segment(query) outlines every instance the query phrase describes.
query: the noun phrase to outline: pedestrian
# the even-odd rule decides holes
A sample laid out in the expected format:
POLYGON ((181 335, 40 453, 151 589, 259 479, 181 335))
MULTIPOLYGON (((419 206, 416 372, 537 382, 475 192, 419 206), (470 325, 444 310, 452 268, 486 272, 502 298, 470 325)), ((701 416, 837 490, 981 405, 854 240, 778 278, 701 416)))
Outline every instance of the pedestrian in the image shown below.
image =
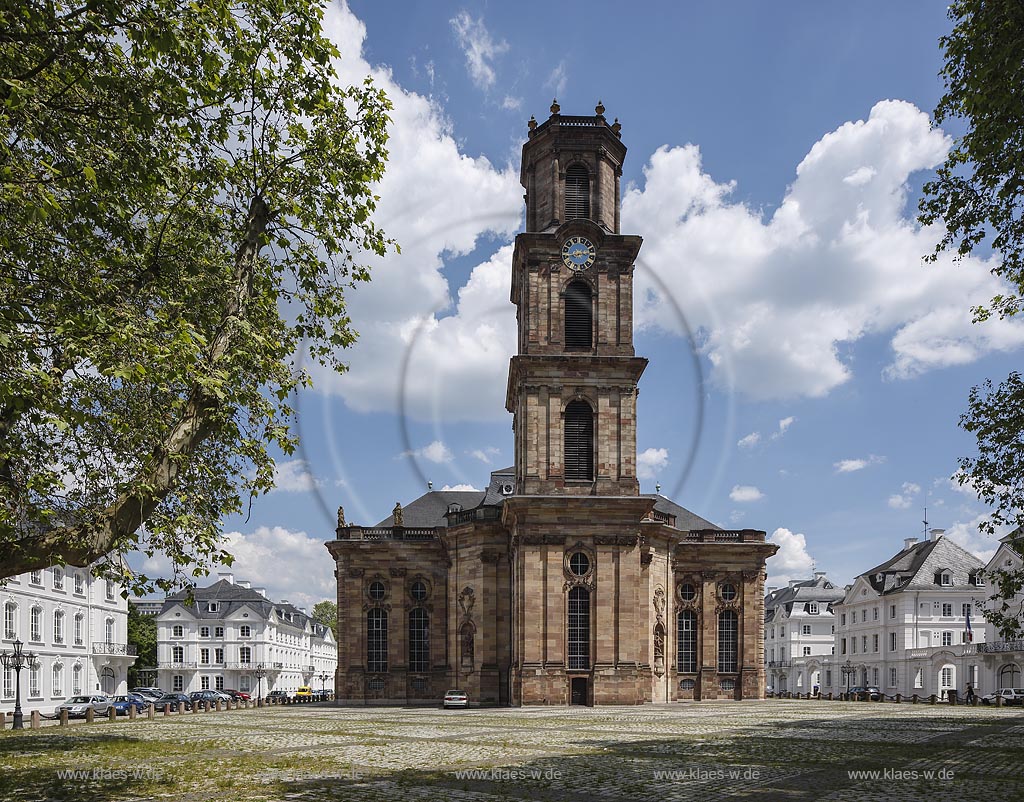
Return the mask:
POLYGON ((975 695, 973 685, 969 682, 966 687, 966 695, 965 700, 968 705, 975 705, 975 695))

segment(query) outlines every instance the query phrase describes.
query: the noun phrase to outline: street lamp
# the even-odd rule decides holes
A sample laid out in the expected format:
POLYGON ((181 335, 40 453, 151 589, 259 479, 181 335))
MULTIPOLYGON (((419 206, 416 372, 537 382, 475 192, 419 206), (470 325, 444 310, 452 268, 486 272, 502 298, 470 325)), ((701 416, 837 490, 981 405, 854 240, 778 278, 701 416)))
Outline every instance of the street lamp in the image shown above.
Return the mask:
POLYGON ((848 659, 844 665, 840 669, 846 680, 846 698, 849 702, 850 686, 850 680, 856 670, 848 659))
POLYGON ((322 688, 321 689, 323 697, 325 690, 325 683, 331 676, 325 672, 321 672, 318 677, 321 681, 322 688))
POLYGON ((31 652, 23 653, 23 644, 18 638, 13 645, 14 652, 3 651, 0 655, 0 659, 5 670, 13 669, 16 676, 16 701, 13 719, 13 729, 23 729, 23 715, 20 702, 20 672, 26 666, 33 670, 38 667, 37 655, 31 652))
POLYGON ((262 663, 258 663, 254 671, 254 674, 258 681, 258 688, 257 705, 258 707, 263 706, 262 689, 261 691, 262 683, 262 678, 265 676, 266 672, 262 663))

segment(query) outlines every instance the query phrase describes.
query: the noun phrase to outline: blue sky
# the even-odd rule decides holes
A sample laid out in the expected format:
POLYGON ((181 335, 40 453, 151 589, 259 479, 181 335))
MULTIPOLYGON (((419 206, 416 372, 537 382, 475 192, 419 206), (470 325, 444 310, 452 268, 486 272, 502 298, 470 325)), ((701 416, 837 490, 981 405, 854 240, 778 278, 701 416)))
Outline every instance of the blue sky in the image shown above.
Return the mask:
POLYGON ((432 485, 485 485, 488 471, 511 464, 511 418, 503 409, 507 362, 514 346, 514 309, 508 300, 511 242, 523 223, 518 159, 530 115, 544 121, 555 94, 566 114, 590 114, 599 98, 620 122, 628 153, 623 176, 623 231, 645 237, 637 269, 637 352, 652 361, 641 383, 638 441, 644 493, 659 483, 676 501, 722 526, 762 528, 783 548, 769 565, 770 585, 823 570, 842 583, 890 556, 928 520, 983 558, 995 549, 975 528, 984 507, 949 482, 959 456, 972 452, 972 440, 956 426, 970 387, 987 377, 1002 378, 1019 360, 1024 321, 971 325, 969 307, 998 291, 983 261, 921 263, 941 232, 921 230, 914 221, 918 193, 959 129, 931 130, 928 116, 942 92, 938 39, 949 27, 942 4, 765 2, 650 4, 558 3, 397 4, 357 0, 331 8, 326 25, 342 52, 341 79, 350 84, 370 72, 394 100, 390 168, 380 187, 379 223, 402 244, 403 254, 373 261, 373 282, 350 295, 352 317, 362 339, 348 354, 352 370, 339 378, 314 371, 316 388, 298 398, 301 459, 281 457, 279 489, 254 503, 250 517, 225 521, 239 576, 267 586, 272 595, 310 603, 333 596, 332 566, 321 543, 332 536, 334 509, 344 503, 350 522, 372 524, 432 485))

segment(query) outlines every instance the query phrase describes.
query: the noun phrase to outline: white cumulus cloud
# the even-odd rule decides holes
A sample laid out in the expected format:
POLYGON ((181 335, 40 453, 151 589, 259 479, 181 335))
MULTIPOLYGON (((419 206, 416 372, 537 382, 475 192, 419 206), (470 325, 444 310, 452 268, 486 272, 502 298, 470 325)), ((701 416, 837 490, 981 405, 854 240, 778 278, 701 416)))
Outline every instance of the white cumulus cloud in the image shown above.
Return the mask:
POLYGON ((761 438, 760 433, 755 431, 741 438, 737 443, 738 447, 743 448, 752 448, 760 442, 761 438))
POLYGON ((492 63, 499 56, 508 51, 509 45, 503 40, 495 41, 486 27, 482 19, 473 19, 467 11, 462 11, 449 21, 466 58, 467 67, 474 83, 481 89, 488 89, 495 84, 496 76, 492 63))
POLYGON ((791 580, 803 580, 812 578, 815 564, 808 551, 805 535, 780 527, 769 536, 768 541, 779 546, 779 550, 765 562, 768 576, 767 584, 773 586, 785 586, 791 580))
POLYGON ((888 506, 894 509, 905 509, 910 507, 913 502, 915 496, 920 493, 921 488, 917 483, 907 482, 902 484, 902 489, 900 493, 891 495, 888 500, 888 506))
POLYGON ((733 501, 739 503, 745 503, 757 501, 764 498, 764 494, 756 486, 749 486, 735 485, 730 492, 729 498, 733 501))
POLYGON ((648 480, 657 478, 658 471, 662 471, 669 463, 669 451, 665 448, 648 448, 637 455, 637 478, 648 480))
POLYGON ((994 351, 1009 351, 1024 345, 1024 319, 991 320, 983 325, 971 324, 971 306, 997 294, 1002 286, 983 259, 942 257, 934 265, 921 262, 941 236, 939 228, 920 228, 908 203, 910 176, 941 163, 952 142, 942 131, 931 127, 928 115, 906 101, 880 101, 865 120, 847 122, 820 138, 796 169, 796 176, 778 207, 769 215, 731 198, 735 183, 717 181, 704 171, 698 146, 659 147, 644 169, 644 184, 630 188, 623 199, 622 230, 642 232, 645 240, 637 271, 637 323, 683 334, 677 310, 681 310, 712 365, 712 380, 756 399, 823 396, 850 379, 853 369, 845 348, 870 334, 889 336, 892 360, 879 368, 888 379, 907 379, 929 370, 968 362, 994 351))
POLYGON ((862 470, 870 466, 882 463, 886 460, 884 456, 870 455, 866 458, 859 458, 845 459, 835 462, 833 465, 837 473, 848 473, 862 470))
POLYGON ((438 464, 449 463, 454 459, 454 455, 450 448, 441 440, 434 440, 429 444, 418 449, 414 449, 403 452, 399 457, 407 457, 420 458, 438 464))
POLYGON ((286 492, 304 492, 321 486, 322 482, 311 474, 305 461, 300 459, 296 459, 275 464, 274 479, 275 490, 286 492))

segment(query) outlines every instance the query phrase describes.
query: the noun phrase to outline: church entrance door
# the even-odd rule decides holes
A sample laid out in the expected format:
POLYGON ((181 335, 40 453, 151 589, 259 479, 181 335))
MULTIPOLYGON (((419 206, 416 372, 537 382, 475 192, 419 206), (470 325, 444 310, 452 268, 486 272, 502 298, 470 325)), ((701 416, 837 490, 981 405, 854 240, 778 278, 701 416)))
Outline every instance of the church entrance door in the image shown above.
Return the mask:
POLYGON ((571 679, 571 705, 588 705, 588 680, 584 677, 576 677, 571 679))

